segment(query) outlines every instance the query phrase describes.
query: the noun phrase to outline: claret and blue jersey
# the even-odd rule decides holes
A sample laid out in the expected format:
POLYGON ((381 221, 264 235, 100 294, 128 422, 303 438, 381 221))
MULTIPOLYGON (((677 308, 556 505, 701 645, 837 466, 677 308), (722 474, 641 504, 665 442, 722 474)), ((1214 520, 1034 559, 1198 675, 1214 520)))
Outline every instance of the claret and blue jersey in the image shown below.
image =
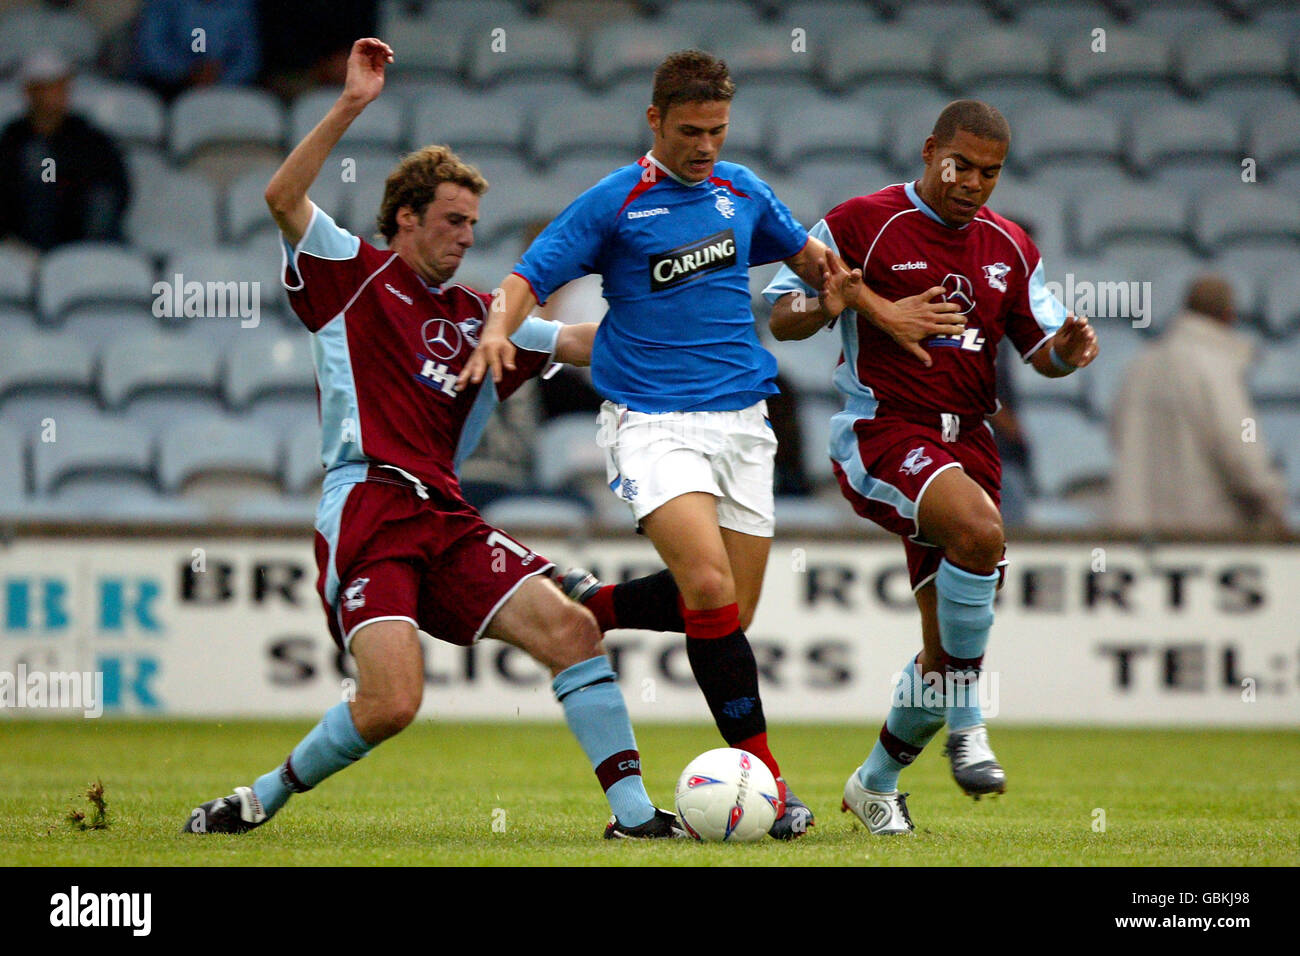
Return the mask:
POLYGON ((744 166, 719 161, 711 178, 695 185, 680 181, 648 155, 614 172, 580 196, 539 235, 515 269, 542 303, 564 283, 588 273, 600 273, 609 311, 599 326, 592 358, 593 384, 605 398, 642 412, 738 410, 775 393, 776 361, 759 343, 751 306, 748 275, 749 267, 792 257, 802 250, 809 236, 767 185, 744 166))

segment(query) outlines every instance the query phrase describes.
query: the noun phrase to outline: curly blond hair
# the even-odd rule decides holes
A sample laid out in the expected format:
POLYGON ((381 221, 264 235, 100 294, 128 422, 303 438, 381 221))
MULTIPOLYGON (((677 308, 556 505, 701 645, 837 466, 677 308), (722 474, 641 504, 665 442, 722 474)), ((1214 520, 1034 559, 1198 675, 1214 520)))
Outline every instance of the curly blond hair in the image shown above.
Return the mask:
POLYGON ((446 145, 429 145, 405 155, 386 179, 384 194, 377 220, 378 232, 390 243, 398 231, 397 214, 402 207, 410 207, 417 215, 422 217, 429 203, 435 198, 438 185, 447 181, 462 186, 481 197, 489 187, 488 182, 477 168, 464 162, 446 145))

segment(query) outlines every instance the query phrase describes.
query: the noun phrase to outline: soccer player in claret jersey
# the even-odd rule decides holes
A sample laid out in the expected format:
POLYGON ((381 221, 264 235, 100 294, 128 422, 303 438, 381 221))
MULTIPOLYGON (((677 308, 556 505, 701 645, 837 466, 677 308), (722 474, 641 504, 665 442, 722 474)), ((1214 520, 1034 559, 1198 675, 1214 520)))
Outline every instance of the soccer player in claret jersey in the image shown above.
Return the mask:
MULTIPOLYGON (((744 166, 719 161, 735 87, 723 62, 699 50, 672 53, 656 70, 647 120, 654 137, 652 150, 581 195, 537 237, 501 288, 477 351, 460 377, 466 383, 512 374, 514 349, 507 340, 535 304, 575 277, 599 272, 610 309, 598 329, 592 359, 593 383, 604 399, 599 436, 606 449, 609 483, 662 556, 668 571, 627 585, 565 589, 593 610, 601 627, 640 627, 684 632, 691 668, 726 743, 757 755, 771 770, 781 791, 773 837, 799 837, 813 821, 811 811, 788 790, 768 743, 755 661, 745 633, 756 608, 773 530, 773 460, 775 443, 763 400, 775 391, 776 361, 758 342, 748 288, 748 267, 781 259, 816 289, 843 266, 797 223, 769 187, 744 166)), ((948 306, 889 302, 859 284, 866 311, 905 342, 960 326, 948 306)))
POLYGON ((986 417, 995 411, 995 350, 1004 335, 1039 374, 1060 378, 1091 362, 1097 354, 1096 335, 1085 319, 1073 316, 1047 291, 1040 254, 1022 228, 984 207, 1000 175, 1010 141, 1009 125, 997 110, 982 102, 962 99, 944 108, 923 147, 924 173, 918 182, 894 185, 839 205, 810 230, 854 268, 826 283, 822 295, 784 268, 763 293, 775 305, 769 323, 777 339, 802 339, 838 322, 844 350, 833 379, 846 407, 833 418, 829 454, 843 493, 857 513, 902 536, 914 593, 922 616, 923 650, 906 665, 875 749, 846 783, 843 808, 856 814, 873 834, 903 834, 914 829, 897 779, 947 721, 947 751, 956 782, 969 795, 1005 792, 1005 775, 989 746, 978 697, 979 675, 993 617, 994 597, 1005 563, 1003 529, 998 509, 1000 462, 986 417), (886 295, 921 293, 959 304, 965 330, 901 349, 858 315, 858 283, 868 281, 886 295))
POLYGON ((454 467, 471 450, 493 405, 554 360, 586 363, 596 327, 527 320, 514 336, 518 359, 501 379, 459 389, 455 383, 483 325, 491 297, 450 281, 472 240, 485 180, 444 146, 429 146, 405 157, 387 179, 378 223, 389 249, 379 249, 340 228, 306 196, 330 152, 363 109, 380 94, 392 50, 378 39, 363 39, 351 51, 343 94, 326 116, 291 153, 267 186, 266 199, 284 238, 284 280, 293 309, 312 334, 327 472, 316 522, 318 587, 333 639, 355 657, 359 678, 354 700, 336 704, 277 769, 192 812, 184 831, 242 833, 264 823, 289 800, 359 759, 412 722, 422 699, 425 672, 416 627, 458 646, 489 636, 520 647, 553 672, 553 690, 615 813, 604 836, 639 838, 685 836, 674 815, 653 807, 641 782, 640 760, 626 708, 591 613, 565 597, 547 576, 552 564, 484 521, 462 496, 454 467))

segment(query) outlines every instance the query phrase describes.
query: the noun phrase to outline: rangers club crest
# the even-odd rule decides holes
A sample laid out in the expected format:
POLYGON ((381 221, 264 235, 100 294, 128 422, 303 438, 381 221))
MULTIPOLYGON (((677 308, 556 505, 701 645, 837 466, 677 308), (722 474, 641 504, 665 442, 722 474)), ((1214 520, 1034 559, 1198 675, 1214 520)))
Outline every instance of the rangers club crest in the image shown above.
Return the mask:
POLYGON ((1010 271, 1010 267, 1001 261, 990 265, 983 265, 985 277, 990 287, 999 292, 1007 292, 1007 286, 1005 278, 1010 271))
POLYGON ((735 205, 731 198, 722 190, 718 188, 715 192, 716 199, 715 206, 717 210, 724 218, 729 219, 733 217, 735 213, 735 205))

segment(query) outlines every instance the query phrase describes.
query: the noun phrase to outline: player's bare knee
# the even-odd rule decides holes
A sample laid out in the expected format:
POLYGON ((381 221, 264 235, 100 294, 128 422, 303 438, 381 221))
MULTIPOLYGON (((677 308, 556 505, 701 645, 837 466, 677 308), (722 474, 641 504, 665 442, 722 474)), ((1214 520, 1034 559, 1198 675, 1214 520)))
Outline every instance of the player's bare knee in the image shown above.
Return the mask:
POLYGON ((679 588, 687 605, 702 608, 713 608, 722 606, 735 600, 732 586, 727 575, 722 569, 707 565, 692 570, 685 580, 679 582, 679 588))
POLYGON ((990 512, 981 512, 964 517, 954 530, 946 544, 945 550, 949 557, 965 568, 982 573, 992 573, 1001 559, 1005 543, 1004 531, 1000 515, 994 510, 990 512))

